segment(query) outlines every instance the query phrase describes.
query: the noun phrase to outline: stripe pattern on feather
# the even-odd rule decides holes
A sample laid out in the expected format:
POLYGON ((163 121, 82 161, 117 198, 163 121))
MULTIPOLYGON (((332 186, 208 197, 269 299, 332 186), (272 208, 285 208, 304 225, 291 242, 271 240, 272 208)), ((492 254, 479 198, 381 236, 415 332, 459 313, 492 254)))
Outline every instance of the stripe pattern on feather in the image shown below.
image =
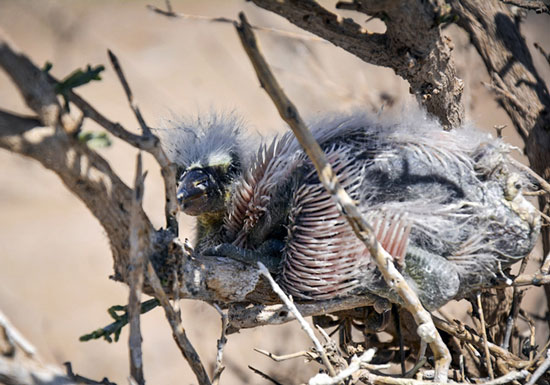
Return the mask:
MULTIPOLYGON (((344 295, 358 286, 359 280, 366 270, 375 268, 370 255, 364 244, 357 238, 347 221, 339 212, 334 202, 318 179, 314 170, 306 178, 307 182, 297 190, 293 198, 287 237, 283 254, 283 270, 279 281, 288 294, 304 299, 321 300, 344 295)), ((373 225, 376 236, 382 246, 399 261, 403 261, 407 246, 410 226, 404 215, 393 215, 389 212, 378 211, 365 213, 373 225)), ((365 165, 360 165, 350 152, 337 145, 326 150, 327 157, 339 179, 340 183, 353 198, 358 198, 365 165)))

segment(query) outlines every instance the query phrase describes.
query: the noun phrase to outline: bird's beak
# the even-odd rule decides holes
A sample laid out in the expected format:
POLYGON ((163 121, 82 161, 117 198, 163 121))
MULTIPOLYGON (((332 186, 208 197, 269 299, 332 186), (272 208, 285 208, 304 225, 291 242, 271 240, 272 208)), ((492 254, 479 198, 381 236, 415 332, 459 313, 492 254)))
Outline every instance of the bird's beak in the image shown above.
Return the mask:
POLYGON ((193 169, 185 173, 180 180, 180 181, 177 191, 177 199, 180 209, 188 215, 198 215, 203 212, 208 200, 208 189, 210 185, 210 179, 207 173, 200 169, 193 169))

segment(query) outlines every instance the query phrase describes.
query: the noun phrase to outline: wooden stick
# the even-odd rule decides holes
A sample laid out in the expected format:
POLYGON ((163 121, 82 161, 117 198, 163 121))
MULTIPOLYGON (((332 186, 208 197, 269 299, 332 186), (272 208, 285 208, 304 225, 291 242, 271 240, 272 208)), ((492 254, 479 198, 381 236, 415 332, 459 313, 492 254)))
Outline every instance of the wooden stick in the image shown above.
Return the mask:
POLYGON ((444 344, 431 319, 430 315, 423 307, 415 292, 410 288, 392 262, 392 257, 379 244, 370 225, 365 221, 354 202, 341 186, 321 148, 301 118, 296 108, 282 90, 261 53, 253 32, 243 13, 239 13, 241 23, 236 26, 241 42, 253 65, 262 86, 273 101, 281 116, 289 125, 315 167, 317 171, 319 178, 341 212, 346 218, 357 236, 367 247, 389 287, 395 290, 403 300, 405 307, 413 316, 418 326, 417 331, 420 337, 430 344, 435 357, 436 365, 436 379, 440 382, 446 382, 451 358, 448 348, 444 344))

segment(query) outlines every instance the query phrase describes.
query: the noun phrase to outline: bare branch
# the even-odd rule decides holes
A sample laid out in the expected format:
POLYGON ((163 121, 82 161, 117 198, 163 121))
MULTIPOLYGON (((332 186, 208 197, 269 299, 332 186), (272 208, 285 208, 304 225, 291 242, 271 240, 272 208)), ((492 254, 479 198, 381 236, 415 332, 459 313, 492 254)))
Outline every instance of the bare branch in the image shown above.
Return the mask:
MULTIPOLYGON (((437 382, 427 381, 410 379, 396 378, 388 376, 376 375, 368 372, 364 377, 367 382, 376 385, 438 385, 443 383, 437 382)), ((477 383, 479 385, 502 385, 525 378, 530 373, 526 370, 519 371, 512 371, 502 376, 490 381, 477 383)), ((467 382, 462 383, 454 383, 454 385, 471 385, 467 382)))
POLYGON ((283 355, 276 355, 270 352, 260 349, 254 348, 255 351, 268 357, 277 362, 282 362, 287 360, 296 358, 300 357, 304 357, 312 359, 314 359, 309 351, 302 351, 294 353, 283 355))
POLYGON ((225 368, 223 364, 223 352, 225 345, 227 342, 226 333, 228 325, 228 319, 227 315, 223 312, 217 304, 212 304, 216 310, 220 315, 221 319, 221 334, 220 338, 217 342, 217 347, 216 362, 214 372, 212 378, 212 384, 215 385, 219 384, 220 379, 221 375, 225 368))
MULTIPOLYGON (((154 12, 168 17, 179 18, 186 20, 191 20, 209 22, 213 22, 224 23, 233 25, 237 20, 225 17, 211 17, 199 15, 192 15, 173 11, 170 6, 166 11, 152 5, 147 5, 148 9, 154 12)), ((251 28, 257 31, 262 32, 270 33, 293 39, 305 41, 310 41, 320 43, 327 43, 326 40, 315 36, 307 35, 284 30, 259 26, 251 25, 251 28)))
MULTIPOLYGON (((481 337, 474 334, 460 324, 453 324, 434 317, 434 322, 437 328, 450 334, 463 341, 467 342, 480 348, 484 348, 485 343, 481 337)), ((510 366, 520 369, 528 367, 530 361, 525 361, 499 346, 489 342, 487 342, 488 349, 494 356, 503 359, 510 366)))
POLYGON ((139 385, 145 384, 143 369, 143 362, 141 345, 142 341, 140 329, 141 297, 144 278, 145 256, 143 251, 147 249, 147 243, 150 241, 145 239, 146 234, 140 234, 139 214, 142 209, 142 204, 144 189, 144 181, 146 174, 143 174, 142 169, 141 152, 137 157, 135 178, 130 221, 130 233, 129 237, 130 245, 130 261, 129 284, 130 293, 129 297, 128 312, 130 327, 129 343, 130 363, 130 374, 133 379, 139 385))
POLYGON ((546 358, 540 366, 538 367, 529 380, 526 385, 534 385, 540 377, 550 369, 550 350, 547 350, 546 354, 546 358))
POLYGON ((165 207, 165 212, 167 227, 172 230, 176 236, 178 233, 178 223, 176 218, 177 210, 177 202, 175 194, 176 190, 176 167, 172 165, 162 148, 158 139, 152 134, 151 129, 146 123, 137 104, 134 102, 133 95, 124 74, 117 57, 111 50, 107 50, 111 62, 123 87, 129 103, 141 127, 142 131, 141 139, 146 142, 152 137, 153 146, 146 150, 153 155, 161 167, 161 171, 164 181, 166 202, 165 207))
POLYGON ((524 9, 536 11, 534 12, 538 13, 546 13, 550 14, 550 9, 547 4, 545 4, 543 0, 500 0, 505 4, 513 5, 524 9))
POLYGON ((358 2, 357 10, 370 16, 380 16, 386 24, 385 34, 371 33, 352 20, 333 13, 323 7, 313 0, 275 2, 268 0, 252 0, 256 5, 279 15, 301 28, 323 38, 357 56, 365 62, 393 69, 395 73, 408 81, 411 86, 411 93, 417 96, 420 102, 447 127, 457 127, 464 121, 464 108, 462 104, 463 83, 457 76, 451 56, 451 48, 448 40, 442 36, 438 25, 447 17, 444 3, 439 1, 431 2, 390 1, 371 0, 358 2))
POLYGON ((260 273, 267 278, 273 290, 294 315, 302 328, 314 344, 316 350, 320 356, 324 365, 325 365, 331 377, 335 377, 336 373, 331 363, 328 358, 322 345, 315 335, 313 330, 298 310, 294 304, 283 291, 275 281, 265 266, 260 262, 258 262, 260 273))
POLYGON ((248 368, 258 375, 276 385, 284 385, 282 384, 270 376, 255 368, 249 365, 248 364, 248 368))
POLYGON ((403 300, 405 308, 412 314, 418 325, 418 334, 430 344, 436 360, 436 380, 445 382, 447 378, 447 373, 451 358, 448 350, 438 333, 429 314, 423 307, 415 293, 408 285, 402 276, 393 264, 392 258, 379 244, 370 225, 365 221, 354 202, 340 185, 338 180, 319 145, 301 118, 297 110, 281 89, 260 52, 254 35, 243 13, 240 16, 241 23, 236 26, 243 45, 253 65, 261 84, 273 101, 281 116, 289 125, 315 167, 319 178, 341 212, 348 221, 357 236, 366 246, 389 287, 395 290, 403 300))
POLYGON ((349 377, 363 368, 362 365, 370 362, 373 358, 376 351, 375 349, 369 349, 359 357, 354 356, 351 361, 348 367, 340 372, 335 376, 330 377, 323 373, 318 374, 309 380, 308 385, 335 385, 341 383, 349 377))
MULTIPOLYGON (((243 308, 236 305, 230 308, 229 317, 229 333, 235 332, 240 329, 253 328, 258 326, 271 325, 277 325, 290 322, 296 319, 294 314, 284 305, 272 305, 268 306, 262 305, 253 306, 249 308, 243 308)), ((321 301, 317 301, 313 303, 295 304, 299 311, 304 317, 327 314, 365 306, 372 306, 380 299, 379 297, 366 295, 359 297, 353 297, 321 301)))
POLYGON ((195 375, 200 385, 212 385, 199 356, 191 343, 188 339, 184 328, 181 322, 181 318, 179 313, 176 313, 169 300, 150 261, 147 265, 147 277, 155 293, 156 298, 159 300, 165 311, 166 317, 172 329, 173 336, 176 343, 182 354, 189 364, 195 375))
POLYGON ((58 123, 58 120, 61 113, 61 108, 53 88, 48 81, 46 74, 35 66, 25 55, 17 53, 11 48, 7 38, 0 29, 0 65, 16 85, 23 96, 27 105, 37 113, 43 125, 55 127, 58 123))
POLYGON ((117 57, 111 50, 108 50, 108 54, 109 58, 122 85, 126 95, 131 108, 133 111, 141 127, 143 136, 151 136, 152 134, 150 127, 146 124, 144 119, 138 106, 134 101, 132 92, 122 70, 117 57))
POLYGON ((71 362, 65 362, 64 365, 66 367, 67 375, 70 379, 74 381, 78 384, 93 385, 115 385, 117 384, 111 382, 105 377, 100 381, 96 381, 82 376, 73 372, 72 366, 71 362))
POLYGON ((541 45, 535 42, 534 45, 534 47, 538 50, 548 63, 550 66, 550 54, 545 51, 541 45))
POLYGON ((482 335, 485 354, 486 367, 490 378, 493 380, 494 378, 494 374, 491 362, 491 357, 488 345, 488 341, 487 336, 485 320, 482 305, 481 299, 481 295, 479 292, 476 297, 477 299, 477 304, 479 311, 480 318, 481 324, 481 333, 482 335))
POLYGON ((14 351, 18 346, 27 356, 34 356, 36 353, 36 349, 11 323, 1 310, 0 313, 0 327, 7 341, 11 346, 11 350, 14 351))

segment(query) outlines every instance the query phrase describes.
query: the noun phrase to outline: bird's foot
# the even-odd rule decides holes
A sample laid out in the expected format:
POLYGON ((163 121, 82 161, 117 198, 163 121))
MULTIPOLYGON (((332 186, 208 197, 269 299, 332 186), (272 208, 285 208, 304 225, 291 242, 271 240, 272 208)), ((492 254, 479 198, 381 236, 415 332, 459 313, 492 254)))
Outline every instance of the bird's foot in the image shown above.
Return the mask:
POLYGON ((283 248, 283 242, 276 240, 270 240, 265 242, 256 250, 245 249, 228 243, 224 243, 207 249, 203 252, 203 255, 226 257, 242 262, 249 265, 257 266, 257 263, 260 262, 265 265, 268 270, 272 273, 278 273, 279 271, 281 259, 281 252, 283 248))

